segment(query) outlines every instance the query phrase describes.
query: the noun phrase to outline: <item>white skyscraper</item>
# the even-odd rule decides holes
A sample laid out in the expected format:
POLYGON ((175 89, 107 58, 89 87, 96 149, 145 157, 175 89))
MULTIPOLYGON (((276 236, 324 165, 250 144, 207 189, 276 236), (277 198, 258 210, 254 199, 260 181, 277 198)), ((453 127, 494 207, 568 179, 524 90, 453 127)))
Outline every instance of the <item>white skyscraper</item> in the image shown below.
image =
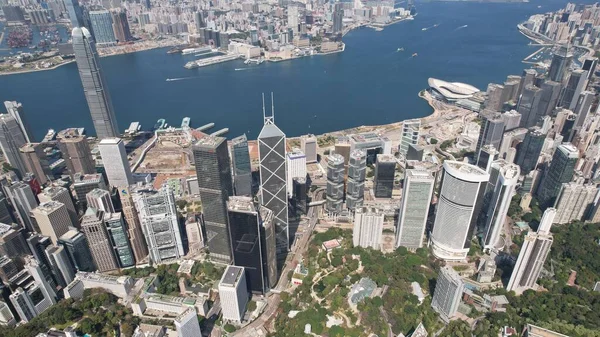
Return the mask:
POLYGON ((111 197, 110 192, 106 190, 97 188, 86 194, 87 206, 100 210, 107 213, 116 213, 111 197))
POLYGON ((172 192, 167 185, 158 191, 154 190, 141 190, 133 196, 142 226, 143 231, 151 258, 154 263, 161 263, 165 261, 174 260, 178 259, 184 255, 183 245, 180 230, 174 197, 172 192))
POLYGON ((354 218, 353 241, 354 246, 359 246, 365 248, 372 248, 378 250, 380 249, 384 218, 384 213, 376 208, 363 207, 356 209, 354 218))
POLYGON ((56 303, 56 292, 46 279, 39 262, 32 257, 26 262, 25 266, 26 270, 31 274, 34 279, 36 284, 42 292, 44 299, 37 303, 33 302, 39 315, 40 314, 51 306, 56 303))
POLYGON ((466 259, 477 220, 478 213, 476 211, 483 199, 486 185, 490 175, 479 167, 462 162, 446 160, 443 165, 443 174, 432 234, 431 233, 432 252, 438 258, 446 260, 461 260, 466 259))
POLYGON ((292 29, 294 33, 294 35, 298 32, 299 18, 299 8, 296 6, 288 6, 288 27, 292 29))
POLYGON ((6 188, 11 203, 16 210, 16 214, 19 222, 24 228, 33 233, 33 227, 30 215, 31 210, 37 207, 38 203, 30 186, 23 182, 16 182, 6 188))
POLYGON ((556 209, 556 214, 553 223, 560 224, 566 224, 575 220, 582 220, 587 211, 594 200, 599 189, 593 184, 587 184, 585 185, 581 182, 571 182, 563 184, 554 206, 556 209))
POLYGON ((305 154, 307 163, 316 163, 317 161, 317 148, 318 150, 317 138, 313 135, 303 135, 305 136, 301 136, 301 149, 305 154))
POLYGON ((76 227, 72 222, 67 209, 65 205, 56 201, 49 201, 41 204, 30 212, 35 219, 42 234, 49 237, 54 245, 58 244, 58 239, 69 230, 69 227, 76 227))
POLYGON ((437 280, 431 305, 434 310, 439 313, 441 318, 447 323, 457 312, 464 289, 464 283, 456 271, 452 267, 446 266, 441 268, 437 280))
POLYGON ((288 152, 286 156, 287 168, 287 180, 286 178, 288 196, 291 197, 293 193, 293 178, 306 178, 307 174, 306 161, 307 163, 306 155, 299 149, 295 148, 290 152, 288 152))
POLYGON ((556 209, 552 208, 548 208, 544 213, 540 222, 537 232, 528 232, 525 238, 516 263, 507 286, 507 291, 515 291, 518 295, 528 289, 533 289, 537 287, 537 282, 553 242, 553 238, 550 229, 556 214, 556 209))
POLYGON ((21 319, 21 321, 28 322, 32 319, 38 315, 34 304, 32 300, 27 291, 19 287, 9 296, 9 298, 16 310, 21 319))
POLYGON ((481 214, 484 220, 484 226, 483 239, 484 249, 491 249, 498 243, 501 231, 504 225, 512 197, 513 197, 520 173, 520 169, 517 165, 509 163, 503 160, 492 161, 490 172, 490 179, 487 187, 486 196, 481 214))
POLYGON ((249 296, 247 288, 245 272, 243 267, 231 266, 230 264, 226 269, 218 285, 218 289, 221 302, 223 318, 225 320, 241 323, 244 315, 249 296))
POLYGON ((422 247, 425 233, 425 229, 428 216, 435 183, 435 178, 431 171, 410 169, 405 172, 402 200, 398 220, 396 243, 396 247, 402 246, 412 250, 422 247))
POLYGON ((181 314, 174 319, 174 321, 178 337, 183 337, 202 336, 200 327, 196 311, 194 308, 189 308, 181 314))
POLYGON ((69 258, 67 251, 64 246, 51 246, 46 249, 46 255, 50 264, 50 265, 57 275, 60 275, 58 281, 64 287, 73 281, 75 276, 75 270, 69 258))
POLYGON ((100 141, 98 147, 110 186, 122 187, 126 187, 134 183, 124 143, 120 138, 105 138, 100 141))

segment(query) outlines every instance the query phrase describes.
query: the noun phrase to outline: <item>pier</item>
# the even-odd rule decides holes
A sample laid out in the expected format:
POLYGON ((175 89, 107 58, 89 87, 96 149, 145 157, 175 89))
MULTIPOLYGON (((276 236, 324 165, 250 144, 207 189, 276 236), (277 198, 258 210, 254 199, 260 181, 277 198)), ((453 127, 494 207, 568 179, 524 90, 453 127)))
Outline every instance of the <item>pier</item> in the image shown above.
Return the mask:
POLYGON ((235 60, 241 57, 241 55, 235 54, 231 54, 229 55, 217 56, 209 58, 188 62, 185 66, 185 68, 190 69, 221 63, 230 61, 235 60))
POLYGON ((202 126, 197 128, 196 130, 199 131, 203 132, 203 131, 213 128, 215 125, 215 123, 209 123, 207 124, 206 124, 202 126))

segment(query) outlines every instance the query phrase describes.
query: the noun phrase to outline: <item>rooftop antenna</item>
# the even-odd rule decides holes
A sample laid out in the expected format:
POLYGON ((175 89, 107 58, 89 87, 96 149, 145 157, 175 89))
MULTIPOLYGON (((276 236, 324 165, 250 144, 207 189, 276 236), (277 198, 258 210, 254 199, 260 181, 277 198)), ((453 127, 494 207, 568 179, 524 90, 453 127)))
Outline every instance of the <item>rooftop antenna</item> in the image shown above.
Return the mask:
POLYGON ((267 118, 266 116, 265 107, 264 92, 262 94, 262 106, 263 114, 263 118, 265 121, 265 123, 267 118))
POLYGON ((262 94, 263 102, 263 110, 264 124, 274 124, 274 113, 273 102, 273 96, 272 99, 272 112, 270 116, 268 116, 266 115, 265 106, 264 93, 262 94))
POLYGON ((272 121, 274 124, 274 99, 273 92, 271 92, 272 109, 272 113, 271 118, 272 116, 272 121))

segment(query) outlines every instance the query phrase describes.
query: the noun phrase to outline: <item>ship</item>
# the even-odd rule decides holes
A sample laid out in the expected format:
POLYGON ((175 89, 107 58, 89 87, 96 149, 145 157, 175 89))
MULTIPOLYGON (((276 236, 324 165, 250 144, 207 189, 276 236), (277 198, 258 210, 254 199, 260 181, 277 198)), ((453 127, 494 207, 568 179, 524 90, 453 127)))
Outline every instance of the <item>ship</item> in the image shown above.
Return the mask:
POLYGON ((402 47, 400 48, 399 49, 398 47, 397 52, 404 51, 404 48, 402 47))
POLYGON ((411 55, 413 56, 411 57, 414 57, 419 56, 417 55, 419 54, 415 53, 411 55))

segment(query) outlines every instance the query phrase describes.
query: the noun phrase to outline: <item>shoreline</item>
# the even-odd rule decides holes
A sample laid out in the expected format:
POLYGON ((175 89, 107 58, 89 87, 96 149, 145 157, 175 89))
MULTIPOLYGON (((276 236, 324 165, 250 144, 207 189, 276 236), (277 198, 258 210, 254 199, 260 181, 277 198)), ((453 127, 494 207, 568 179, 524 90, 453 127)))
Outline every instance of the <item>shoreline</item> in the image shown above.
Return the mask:
POLYGON ((75 58, 69 60, 53 66, 48 68, 38 69, 28 69, 21 71, 4 72, 0 72, 0 76, 6 76, 23 74, 37 72, 54 70, 62 66, 75 62, 75 58))

